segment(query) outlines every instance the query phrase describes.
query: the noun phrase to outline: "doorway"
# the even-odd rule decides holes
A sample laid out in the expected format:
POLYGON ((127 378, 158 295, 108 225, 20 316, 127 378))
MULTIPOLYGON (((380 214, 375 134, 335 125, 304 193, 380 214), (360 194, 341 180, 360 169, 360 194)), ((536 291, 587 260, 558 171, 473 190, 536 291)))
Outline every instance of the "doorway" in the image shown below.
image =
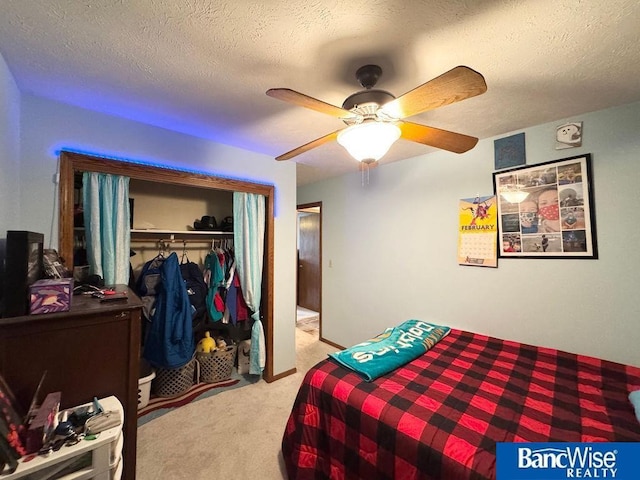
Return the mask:
POLYGON ((322 203, 316 202, 297 206, 297 252, 298 256, 297 263, 297 310, 296 327, 304 331, 321 337, 321 293, 322 273, 321 269, 322 261, 321 245, 322 215, 321 211, 322 203))

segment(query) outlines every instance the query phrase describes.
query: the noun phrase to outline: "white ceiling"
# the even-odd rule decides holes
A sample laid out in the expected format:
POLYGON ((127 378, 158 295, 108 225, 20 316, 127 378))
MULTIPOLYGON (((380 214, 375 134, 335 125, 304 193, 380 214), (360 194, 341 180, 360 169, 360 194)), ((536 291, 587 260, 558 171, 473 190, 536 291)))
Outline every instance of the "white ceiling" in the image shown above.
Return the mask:
MULTIPOLYGON (((354 77, 357 68, 368 63, 379 64, 385 70, 377 86, 398 96, 458 65, 466 65, 484 74, 489 91, 483 95, 412 117, 411 121, 484 138, 543 123, 640 100, 640 2, 634 0, 328 0, 285 1, 261 0, 0 0, 0 50, 21 91, 276 156, 344 126, 335 118, 265 96, 266 89, 285 86, 340 107, 348 95, 361 89, 354 77)), ((358 169, 356 162, 334 141, 297 157, 299 185, 358 169)), ((400 139, 381 162, 395 161, 433 151, 428 147, 400 139)))

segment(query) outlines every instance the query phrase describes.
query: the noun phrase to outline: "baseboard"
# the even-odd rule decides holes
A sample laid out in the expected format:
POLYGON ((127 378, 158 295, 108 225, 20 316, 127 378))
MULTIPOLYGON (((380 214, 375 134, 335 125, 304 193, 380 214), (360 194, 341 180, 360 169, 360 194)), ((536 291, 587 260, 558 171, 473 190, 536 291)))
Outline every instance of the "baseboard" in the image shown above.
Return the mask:
POLYGON ((271 376, 269 379, 265 378, 266 383, 271 383, 278 380, 294 374, 298 371, 295 367, 291 369, 274 376, 271 376))
POLYGON ((327 344, 332 346, 340 350, 344 350, 347 348, 343 346, 342 346, 327 339, 323 337, 320 337, 319 340, 320 341, 327 344))

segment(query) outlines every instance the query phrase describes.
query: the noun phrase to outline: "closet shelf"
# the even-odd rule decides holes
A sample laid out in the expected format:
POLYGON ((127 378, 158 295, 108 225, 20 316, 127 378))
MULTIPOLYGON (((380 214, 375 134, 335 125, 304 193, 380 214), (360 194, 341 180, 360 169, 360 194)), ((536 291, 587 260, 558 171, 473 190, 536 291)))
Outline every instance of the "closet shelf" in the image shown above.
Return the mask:
POLYGON ((146 229, 132 229, 130 234, 144 234, 167 235, 205 235, 209 236, 222 235, 233 235, 233 232, 213 231, 189 230, 168 230, 146 229))
POLYGON ((233 232, 212 231, 180 230, 169 230, 131 229, 131 242, 161 242, 166 243, 181 242, 185 243, 198 242, 209 242, 216 238, 233 238, 233 232))

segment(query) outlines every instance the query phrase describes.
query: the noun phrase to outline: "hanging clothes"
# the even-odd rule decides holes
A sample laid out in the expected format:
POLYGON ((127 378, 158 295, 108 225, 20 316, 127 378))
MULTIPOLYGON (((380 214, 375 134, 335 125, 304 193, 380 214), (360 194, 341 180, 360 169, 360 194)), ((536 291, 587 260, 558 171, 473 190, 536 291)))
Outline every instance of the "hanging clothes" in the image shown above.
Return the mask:
POLYGON ((216 252, 212 251, 206 256, 204 265, 205 269, 205 274, 204 276, 207 281, 208 287, 206 299, 206 305, 210 318, 214 321, 218 321, 223 318, 224 310, 224 302, 220 294, 220 288, 223 284, 224 280, 224 272, 219 258, 216 252))
POLYGON ((227 290, 226 295, 225 301, 225 305, 229 315, 229 319, 233 325, 236 325, 237 320, 236 316, 237 306, 237 289, 235 285, 231 281, 231 284, 227 290))
POLYGON ((229 313, 231 322, 235 325, 239 322, 247 321, 250 317, 249 310, 243 295, 239 276, 236 271, 231 280, 229 288, 228 289, 225 303, 229 313))
POLYGON ((203 274, 199 267, 196 263, 189 261, 185 254, 179 266, 182 277, 184 281, 190 303, 192 306, 192 317, 194 324, 202 320, 206 315, 207 310, 206 299, 208 291, 204 279, 203 274))
POLYGON ((161 280, 157 295, 155 310, 152 317, 144 348, 143 357, 151 364, 156 367, 173 369, 181 367, 191 360, 195 352, 195 344, 193 335, 191 305, 184 282, 182 278, 176 253, 174 252, 163 262, 160 268, 161 280))

